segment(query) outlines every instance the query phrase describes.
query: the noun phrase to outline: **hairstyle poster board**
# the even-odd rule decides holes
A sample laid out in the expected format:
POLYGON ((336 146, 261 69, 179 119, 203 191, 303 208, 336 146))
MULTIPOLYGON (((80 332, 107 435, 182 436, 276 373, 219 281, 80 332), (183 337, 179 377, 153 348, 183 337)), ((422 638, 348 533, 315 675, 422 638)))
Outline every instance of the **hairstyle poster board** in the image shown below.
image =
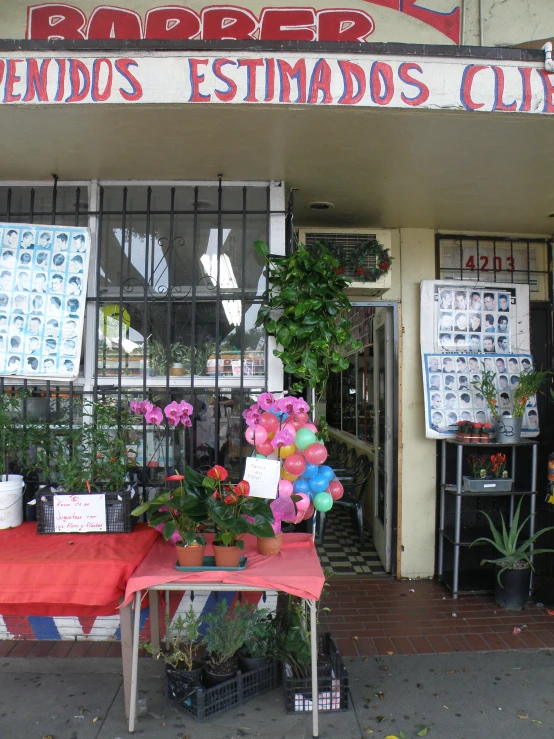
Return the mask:
MULTIPOLYGON (((510 415, 513 408, 512 395, 518 385, 518 375, 534 367, 530 352, 529 315, 529 287, 525 285, 476 283, 444 281, 422 281, 421 286, 421 317, 420 330, 424 389, 426 438, 449 438, 455 436, 457 423, 462 420, 485 423, 493 421, 483 396, 474 388, 473 382, 480 382, 483 369, 496 373, 497 401, 500 415, 510 415)), ((537 436, 539 429, 536 398, 529 398, 523 417, 522 436, 537 436)))
POLYGON ((89 229, 49 225, 0 223, 0 375, 29 379, 38 378, 72 381, 78 377, 83 332, 90 247, 89 229))

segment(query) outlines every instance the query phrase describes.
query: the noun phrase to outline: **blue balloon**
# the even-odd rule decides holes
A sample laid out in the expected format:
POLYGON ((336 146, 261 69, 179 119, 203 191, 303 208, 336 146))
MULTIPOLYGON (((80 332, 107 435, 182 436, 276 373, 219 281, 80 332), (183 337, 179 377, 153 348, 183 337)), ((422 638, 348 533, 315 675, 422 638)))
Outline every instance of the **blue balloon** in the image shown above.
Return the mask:
POLYGON ((304 472, 301 477, 308 479, 312 478, 317 474, 319 470, 319 466, 308 463, 307 462, 306 468, 304 472))
POLYGON ((323 492, 327 489, 329 482, 327 478, 317 473, 314 477, 309 480, 309 486, 311 491, 315 494, 323 492))
POLYGON ((325 476, 328 481, 334 480, 335 474, 333 470, 330 466, 326 465, 323 465, 319 467, 319 474, 325 476))
POLYGON ((293 483, 293 493, 302 493, 309 494, 310 490, 309 484, 307 480, 299 478, 293 483))

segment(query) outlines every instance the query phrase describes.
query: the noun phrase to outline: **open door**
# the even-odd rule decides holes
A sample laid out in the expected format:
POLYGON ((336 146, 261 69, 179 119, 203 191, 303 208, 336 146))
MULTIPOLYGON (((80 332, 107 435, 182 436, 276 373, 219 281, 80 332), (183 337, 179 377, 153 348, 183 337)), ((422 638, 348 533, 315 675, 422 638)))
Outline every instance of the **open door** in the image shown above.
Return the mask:
POLYGON ((390 573, 391 567, 392 498, 393 466, 393 327, 392 307, 383 307, 377 311, 374 320, 374 400, 375 416, 374 441, 375 445, 374 474, 373 536, 375 548, 386 571, 390 573))

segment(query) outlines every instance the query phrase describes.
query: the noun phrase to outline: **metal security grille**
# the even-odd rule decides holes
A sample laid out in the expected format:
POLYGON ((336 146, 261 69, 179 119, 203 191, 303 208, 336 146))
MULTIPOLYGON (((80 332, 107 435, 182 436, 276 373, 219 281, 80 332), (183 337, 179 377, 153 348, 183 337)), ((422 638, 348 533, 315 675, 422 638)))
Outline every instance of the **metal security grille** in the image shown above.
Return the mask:
POLYGON ((17 381, 0 377, 0 392, 9 392, 23 385, 31 396, 23 402, 25 409, 51 423, 80 423, 74 412, 78 398, 110 399, 122 408, 132 399, 149 398, 162 407, 172 401, 187 400, 194 408, 193 427, 160 436, 144 423, 136 424, 138 477, 145 493, 163 483, 165 473, 189 464, 202 469, 217 463, 229 466, 232 474, 240 474, 244 458, 242 410, 268 385, 268 365, 266 333, 254 326, 266 282, 262 261, 251 245, 258 239, 270 242, 270 220, 286 213, 272 209, 269 184, 238 186, 221 182, 177 185, 66 185, 54 180, 53 186, 0 186, 0 221, 83 226, 91 227, 93 248, 89 278, 85 331, 79 379, 72 383, 17 381))
MULTIPOLYGON (((355 255, 360 245, 365 243, 371 239, 376 239, 375 233, 351 233, 338 231, 334 233, 326 232, 315 232, 307 231, 305 236, 306 246, 312 247, 319 242, 325 242, 335 245, 340 248, 348 263, 351 256, 355 255)), ((367 269, 371 269, 377 267, 377 259, 375 255, 367 255, 362 266, 367 269)), ((353 280, 357 279, 353 269, 347 266, 344 271, 344 276, 353 280)))
POLYGON ((473 282, 492 282, 530 285, 530 300, 548 300, 550 296, 549 263, 550 242, 543 239, 524 239, 480 236, 444 235, 438 234, 437 241, 439 279, 467 280, 473 282))

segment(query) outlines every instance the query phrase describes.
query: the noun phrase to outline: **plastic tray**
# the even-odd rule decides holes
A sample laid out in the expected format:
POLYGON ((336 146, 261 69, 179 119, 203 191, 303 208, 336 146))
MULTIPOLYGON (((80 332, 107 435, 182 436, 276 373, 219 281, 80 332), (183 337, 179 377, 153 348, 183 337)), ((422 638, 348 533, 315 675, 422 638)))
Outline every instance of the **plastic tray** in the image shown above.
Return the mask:
POLYGON ((247 557, 243 556, 240 558, 238 567, 217 567, 215 561, 215 556, 204 556, 203 563, 201 566, 182 566, 177 563, 176 562, 175 567, 178 571, 189 572, 216 571, 228 571, 245 570, 247 563, 247 557))

